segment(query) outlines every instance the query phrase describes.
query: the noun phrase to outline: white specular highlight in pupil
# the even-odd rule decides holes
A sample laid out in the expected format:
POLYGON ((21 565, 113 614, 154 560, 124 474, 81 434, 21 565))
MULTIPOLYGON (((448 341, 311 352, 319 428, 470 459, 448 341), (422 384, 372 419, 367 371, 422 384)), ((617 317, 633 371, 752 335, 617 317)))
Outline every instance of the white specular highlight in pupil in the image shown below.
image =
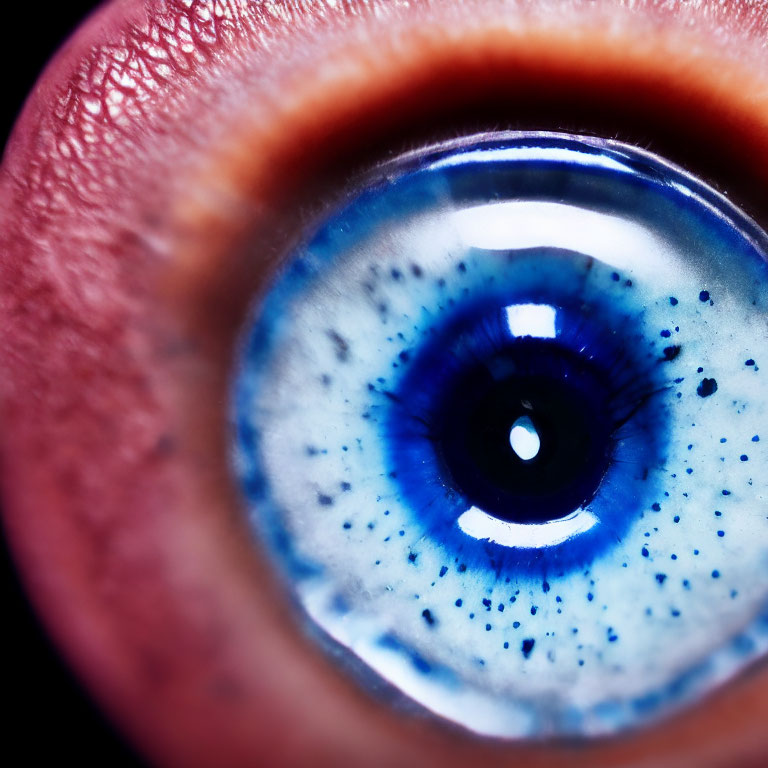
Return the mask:
POLYGON ((522 415, 514 423, 510 431, 509 439, 511 447, 517 456, 523 461, 529 461, 535 458, 539 453, 541 446, 541 440, 539 434, 530 417, 526 415, 522 415))
POLYGON ((557 337, 556 326, 557 309, 553 306, 536 304, 516 304, 505 308, 508 327, 511 334, 516 337, 548 338, 553 339, 557 337))
POLYGON ((566 542, 576 536, 586 533, 600 522, 595 515, 584 509, 580 509, 564 518, 547 522, 541 525, 529 525, 510 522, 493 517, 477 507, 472 507, 458 517, 457 525, 466 535, 478 540, 486 541, 508 547, 530 550, 552 547, 566 542))
POLYGON ((373 673, 426 710, 478 733, 508 738, 609 735, 666 715, 710 692, 768 654, 768 584, 754 577, 768 562, 768 437, 760 431, 767 422, 768 236, 702 181, 650 154, 609 140, 540 133, 512 133, 463 140, 396 160, 297 249, 256 310, 245 335, 233 388, 233 460, 253 526, 319 642, 328 642, 333 661, 374 691, 373 673))

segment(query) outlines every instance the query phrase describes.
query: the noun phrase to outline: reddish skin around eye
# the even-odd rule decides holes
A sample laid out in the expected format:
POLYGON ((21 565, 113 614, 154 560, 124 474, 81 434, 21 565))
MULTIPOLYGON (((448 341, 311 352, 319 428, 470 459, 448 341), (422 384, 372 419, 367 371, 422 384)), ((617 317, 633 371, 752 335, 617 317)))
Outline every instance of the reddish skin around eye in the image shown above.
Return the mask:
POLYGON ((250 301, 298 234, 324 209, 347 176, 401 147, 456 131, 494 126, 593 130, 648 144, 715 182, 760 221, 768 223, 768 9, 765 3, 695 4, 664 11, 651 2, 629 14, 616 3, 564 2, 379 3, 378 15, 361 2, 325 12, 296 10, 298 4, 230 2, 217 17, 213 3, 121 0, 90 19, 49 68, 27 105, 8 149, 2 177, 2 487, 6 528, 29 590, 54 639, 110 715, 154 762, 162 766, 346 765, 365 766, 762 766, 768 759, 768 671, 758 668, 701 704, 648 730, 597 743, 521 745, 482 741, 429 719, 405 719, 365 695, 298 633, 286 600, 246 528, 227 464, 226 397, 234 336, 250 301))

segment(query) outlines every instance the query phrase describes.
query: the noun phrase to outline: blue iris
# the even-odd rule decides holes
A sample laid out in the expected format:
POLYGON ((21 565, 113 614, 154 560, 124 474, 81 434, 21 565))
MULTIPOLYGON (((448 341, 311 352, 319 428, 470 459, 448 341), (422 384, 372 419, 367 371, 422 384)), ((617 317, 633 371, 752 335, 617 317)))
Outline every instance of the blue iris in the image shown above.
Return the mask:
MULTIPOLYGON (((443 323, 433 323, 428 340, 416 350, 394 392, 381 385, 375 388, 390 404, 383 422, 391 472, 428 535, 443 542, 463 563, 501 573, 554 575, 587 565, 602 551, 620 541, 631 523, 662 494, 649 470, 663 464, 668 433, 667 398, 670 383, 665 356, 649 355, 640 330, 642 310, 630 295, 613 298, 610 284, 584 306, 584 276, 602 272, 603 281, 614 277, 592 259, 567 251, 533 249, 508 253, 505 268, 510 285, 486 287, 475 297, 450 310, 443 323), (537 440, 535 455, 522 458, 515 449, 511 432, 522 420, 537 440), (525 289, 516 289, 514 276, 527 273, 525 289), (628 329, 621 336, 612 330, 623 325, 628 329), (495 518, 515 525, 499 525, 495 518)), ((489 255, 477 250, 467 253, 467 263, 489 262, 489 255)))
POLYGON ((507 134, 462 141, 400 158, 379 171, 346 207, 332 216, 289 258, 244 332, 233 389, 234 464, 254 526, 317 638, 367 685, 373 672, 416 704, 480 733, 506 737, 607 733, 657 716, 711 689, 768 650, 768 588, 752 577, 768 563, 768 442, 768 393, 760 366, 768 351, 768 239, 763 231, 706 185, 657 157, 614 142, 553 134, 507 134))

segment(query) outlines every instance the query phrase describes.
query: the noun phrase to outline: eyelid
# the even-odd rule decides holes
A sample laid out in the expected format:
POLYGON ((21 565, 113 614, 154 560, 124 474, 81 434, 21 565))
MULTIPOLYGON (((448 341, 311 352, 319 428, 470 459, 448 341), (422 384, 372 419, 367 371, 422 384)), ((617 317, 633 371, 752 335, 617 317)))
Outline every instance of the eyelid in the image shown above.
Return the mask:
MULTIPOLYGON (((143 127, 136 136, 126 136, 126 125, 134 127, 141 118, 140 109, 125 125, 118 121, 113 127, 118 145, 113 144, 113 162, 107 161, 108 143, 97 139, 95 153, 76 176, 74 187, 62 181, 55 182, 52 197, 23 200, 27 224, 33 223, 49 242, 60 239, 61 221, 69 232, 77 227, 87 257, 63 269, 66 246, 62 246, 53 262, 60 267, 62 306, 72 312, 72 303, 86 315, 89 308, 99 307, 99 321, 89 320, 88 328, 109 328, 109 323, 136 322, 138 339, 131 351, 135 358, 106 355, 104 363, 126 365, 124 382, 128 392, 130 375, 145 383, 155 402, 115 399, 111 407, 132 412, 137 422, 124 426, 121 435, 130 435, 128 451, 135 454, 120 468, 109 468, 120 479, 122 498, 113 500, 113 506, 86 513, 82 506, 88 501, 88 492, 77 498, 78 509, 70 508, 77 523, 89 529, 93 539, 83 548, 95 547, 100 525, 99 513, 106 519, 121 514, 120 504, 135 504, 147 493, 146 511, 136 522, 136 537, 119 542, 130 550, 139 547, 138 526, 146 526, 159 539, 149 557, 157 557, 166 577, 190 590, 202 587, 190 571, 211 564, 224 581, 226 573, 236 585, 217 608, 221 612, 246 610, 249 615, 237 621, 231 619, 226 631, 239 635, 240 640, 210 640, 210 644, 231 654, 227 665, 239 654, 254 652, 241 639, 270 633, 288 644, 282 657, 272 660, 272 667, 281 659, 306 674, 306 680, 290 679, 295 685, 311 692, 327 688, 345 702, 331 711, 354 722, 357 732, 351 737, 366 754, 374 743, 386 754, 399 754, 401 764, 418 762, 418 750, 429 746, 434 754, 452 752, 455 760, 477 759, 478 745, 461 737, 449 738, 419 724, 405 725, 389 717, 378 733, 372 732, 371 719, 380 714, 324 668, 318 670, 312 661, 290 659, 290 653, 312 655, 299 639, 289 639, 289 622, 269 605, 269 596, 253 600, 253 586, 270 577, 255 565, 247 542, 235 543, 240 529, 229 522, 237 514, 237 504, 224 467, 215 465, 215 452, 222 450, 225 440, 219 410, 201 412, 199 403, 212 394, 219 403, 226 384, 231 335, 247 303, 269 270, 262 257, 252 258, 252 244, 257 234, 273 261, 277 261, 286 244, 318 210, 317 196, 329 185, 343 181, 368 159, 384 156, 390 131, 398 144, 424 136, 423 128, 433 114, 461 120, 449 107, 451 93, 444 88, 436 94, 442 101, 428 100, 419 106, 418 97, 429 93, 437 66, 425 56, 427 52, 443 58, 443 85, 463 71, 466 89, 478 73, 505 67, 509 73, 524 62, 525 52, 516 46, 510 54, 510 39, 528 40, 530 60, 529 75, 541 66, 531 35, 504 29, 498 18, 489 23, 489 14, 474 21, 492 24, 496 48, 479 59, 476 46, 469 46, 471 30, 456 34, 458 10, 451 10, 450 28, 441 38, 437 7, 425 4, 413 10, 391 10, 383 3, 377 6, 385 19, 375 22, 373 15, 350 21, 347 30, 335 28, 333 20, 309 24, 307 32, 298 18, 269 22, 272 38, 261 61, 274 63, 278 47, 285 62, 294 62, 292 45, 307 44, 314 35, 315 57, 309 47, 300 57, 303 67, 293 69, 294 87, 310 69, 314 79, 304 81, 304 98, 300 98, 286 80, 271 79, 261 65, 253 70, 248 56, 258 57, 244 40, 241 47, 237 31, 225 32, 218 38, 230 53, 230 65, 251 71, 247 83, 233 80, 230 91, 213 92, 202 60, 217 60, 223 50, 212 43, 209 56, 202 52, 205 46, 193 47, 188 71, 180 64, 173 81, 151 97, 143 109, 147 112, 158 109, 161 116, 153 115, 150 128, 143 127), (183 533, 199 556, 193 565, 176 559, 161 549, 161 535, 179 536, 185 508, 200 517, 200 531, 183 533), (161 429, 173 427, 185 459, 200 472, 201 478, 184 477, 152 452, 157 446, 153 440, 166 436, 161 429), (242 86, 252 103, 259 103, 258 94, 270 90, 273 99, 260 102, 258 115, 241 105, 216 127, 203 109, 213 113, 242 86), (366 33, 379 43, 388 12, 395 17, 402 13, 401 37, 391 45, 396 57, 376 59, 376 49, 366 44, 366 33), (322 26, 335 43, 347 42, 334 49, 352 58, 363 50, 371 68, 344 67, 338 60, 324 61, 321 41, 327 38, 316 30, 322 26), (78 278, 95 269, 90 278, 108 298, 92 304, 72 287, 78 278), (393 98, 402 107, 421 108, 421 119, 411 132, 394 120, 393 98), (169 304, 140 317, 149 304, 148 293, 155 291, 154 278, 162 281, 161 289, 169 304), (127 492, 146 458, 160 465, 156 475, 127 492), (196 118, 194 126, 187 128, 182 139, 164 140, 161 135, 191 115, 196 118), (224 542, 233 562, 225 564, 204 539, 208 536, 224 542), (363 111, 371 108, 378 117, 393 112, 379 127, 379 133, 370 133, 372 117, 363 120, 363 111), (277 630, 264 630, 257 609, 264 609, 279 626, 277 630), (346 100, 327 99, 341 80, 347 84, 346 100), (267 103, 275 107, 274 120, 266 131, 262 123, 267 103), (274 217, 286 206, 299 211, 296 218, 274 217), (345 150, 356 150, 356 162, 345 166, 343 158, 345 150), (103 200, 121 198, 119 216, 103 200), (111 247, 120 255, 115 261, 99 261, 111 247), (267 191, 277 196, 271 208, 262 204, 267 191), (166 101, 169 114, 163 115, 154 100, 166 101), (131 209, 138 188, 142 189, 139 209, 131 209), (223 153, 212 152, 223 137, 227 138, 223 153), (436 46, 422 47, 420 64, 415 40, 436 46), (367 79, 374 75, 381 79, 373 92, 367 79), (318 94, 317 82, 325 76, 325 95, 318 94), (115 186, 105 192, 101 182, 111 179, 115 186), (304 108, 314 105, 315 109, 308 117, 301 118, 304 108), (106 312, 105 305, 114 301, 116 313, 106 312), (401 752, 385 752, 399 741, 401 752), (466 44, 465 55, 457 60, 456 52, 466 44), (177 388, 185 382, 193 384, 182 393, 177 388), (188 93, 190 84, 198 85, 198 93, 188 93), (150 375, 144 368, 154 365, 158 368, 150 375), (180 194, 185 189, 194 191, 194 196, 180 194), (364 136, 368 137, 363 146, 356 142, 364 136), (165 153, 173 143, 178 145, 174 151, 165 153), (138 283, 138 297, 130 296, 138 283), (150 270, 161 270, 150 279, 150 270), (143 417, 151 427, 140 424, 143 417), (171 215, 165 214, 171 203, 171 215), (100 203, 92 210, 93 201, 100 203), (173 385, 162 382, 169 378, 173 385)), ((738 62, 724 55, 733 69, 723 68, 710 83, 701 83, 702 104, 722 106, 721 97, 740 102, 726 109, 719 125, 729 126, 749 140, 729 151, 755 151, 763 177, 768 176, 766 115, 768 108, 760 96, 759 81, 765 65, 754 74, 754 87, 738 62)), ((52 486, 30 469, 22 471, 20 458, 16 458, 15 508, 31 517, 28 524, 17 518, 13 524, 18 531, 25 524, 41 536, 36 550, 21 548, 23 558, 35 563, 52 553, 46 551, 46 537, 56 533, 71 537, 67 521, 48 521, 34 512, 35 498, 20 499, 20 493, 40 480, 46 494, 54 492, 52 486), (47 522, 54 527, 45 532, 47 522)), ((129 611, 140 604, 122 591, 121 579, 127 579, 131 569, 140 572, 139 584, 151 594, 154 571, 148 567, 143 568, 123 552, 112 567, 101 561, 100 584, 125 601, 123 619, 133 618, 129 611)), ((699 746, 700 752, 684 755, 681 744, 699 740, 702 720, 686 719, 663 731, 652 748, 666 750, 670 761, 692 762, 712 745, 699 746)), ((9 152, 9 177, 21 186, 30 178, 23 167, 21 146, 34 133, 43 149, 50 152, 61 135, 48 124, 38 131, 18 132, 15 146, 9 152)), ((129 676, 132 671, 116 660, 102 657, 103 650, 94 648, 92 636, 71 637, 73 630, 63 628, 68 616, 60 614, 58 629, 73 656, 84 655, 83 648, 95 650, 104 669, 120 669, 120 673, 129 676)), ((733 691, 727 692, 703 721, 718 733, 718 718, 738 701, 749 712, 760 712, 763 706, 757 683, 740 700, 733 691)), ((163 606, 183 614, 177 621, 201 633, 210 632, 209 617, 199 617, 212 595, 207 591, 182 608, 162 603, 163 595, 155 597, 163 606)), ((574 20, 566 15, 559 32, 570 41, 570 62, 564 60, 553 70, 563 76, 585 64, 577 27, 568 27, 574 20)), ((635 757, 643 739, 639 736, 627 745, 609 744, 581 753, 588 765, 595 754, 618 761, 635 757)), ((669 58, 661 58, 657 50, 636 51, 636 63, 645 62, 651 68, 645 77, 663 80, 671 68, 669 58)), ((36 96, 24 119, 28 128, 39 116, 51 120, 49 101, 60 83, 55 83, 36 96)), ((39 363, 35 376, 14 378, 17 388, 31 382, 39 385, 55 370, 66 371, 66 358, 52 354, 50 363, 39 363)), ((108 441, 98 436, 98 428, 111 419, 100 422, 97 407, 109 405, 103 399, 83 408, 91 417, 90 450, 108 449, 108 441)), ((43 179, 47 173, 64 180, 72 166, 59 151, 57 158, 38 158, 43 179)), ((237 746, 249 743, 251 723, 238 719, 235 725, 228 724, 223 714, 219 724, 237 746)), ((173 743, 159 744, 157 734, 146 733, 142 722, 131 726, 158 751, 182 750, 180 743, 185 734, 180 730, 172 735, 173 743)), ((64 57, 72 68, 105 30, 94 22, 91 39, 75 44, 64 57)), ((262 737, 269 738, 269 727, 278 728, 277 713, 290 722, 290 694, 273 705, 276 712, 260 725, 262 737)), ((112 690, 102 694, 125 719, 130 718, 117 698, 118 689, 136 696, 136 689, 127 683, 112 681, 112 690)), ((758 717, 754 728, 745 730, 741 748, 756 755, 763 745, 758 717)), ((634 54, 622 47, 620 30, 614 32, 614 63, 617 70, 628 72, 627 62, 634 54)), ((32 438, 17 416, 12 422, 20 426, 15 445, 32 462, 32 438)), ((64 509, 73 504, 62 483, 55 501, 40 502, 46 507, 64 509)), ((49 341, 26 338, 17 349, 45 354, 49 341)), ((269 672, 269 664, 262 663, 258 671, 251 667, 243 673, 243 687, 255 686, 259 673, 269 672)), ((533 21, 551 23, 546 16, 553 4, 545 3, 538 12, 526 4, 533 21)), ((544 761, 549 759, 536 750, 515 750, 514 757, 544 761)), ((38 599, 50 604, 63 593, 50 584, 40 588, 48 594, 38 599)), ((506 755, 498 746, 484 746, 489 761, 503 761, 506 755)), ((95 663, 86 674, 94 688, 105 691, 95 663)), ((190 690, 213 681, 195 675, 190 661, 190 690)), ((218 670, 213 683, 237 677, 241 670, 218 670)), ((557 46, 550 55, 545 47, 537 49, 541 55, 566 57, 569 46, 557 46)), ((316 736, 333 723, 316 719, 308 727, 316 736)), ((184 723, 203 720, 206 713, 184 710, 184 723)), ((123 21, 108 20, 109 8, 104 12, 105 28, 123 29, 123 21)), ((691 55, 686 65, 693 68, 697 61, 703 64, 710 54, 691 55)), ((151 650, 152 641, 139 635, 129 639, 137 645, 130 650, 134 654, 143 640, 151 650)), ((61 570, 69 578, 85 578, 86 574, 74 574, 76 567, 71 564, 61 570)), ((143 6, 126 3, 120 8, 143 16, 143 6)), ((270 685, 290 687, 281 673, 272 677, 270 685)), ((190 765, 195 764, 194 744, 184 747, 190 765)), ((599 85, 601 65, 591 64, 594 83, 599 85)), ((52 252, 36 245, 35 257, 48 258, 52 252)), ((552 46, 552 36, 542 30, 540 44, 552 46)), ((467 3, 466 16, 486 6, 467 3)), ((209 659, 212 651, 199 647, 199 659, 209 659)), ((668 32, 667 44, 675 48, 675 31, 668 32)), ((101 342, 105 348, 117 337, 114 333, 101 342)), ((566 748, 558 754, 578 762, 566 748)), ((81 460, 92 461, 92 455, 82 449, 81 460)), ((90 478, 102 494, 106 492, 96 478, 90 478)), ((45 309, 38 301, 33 310, 43 314, 45 309)), ((141 700, 132 700, 135 710, 143 706, 141 700)), ((115 627, 99 627, 100 631, 115 632, 115 627)), ((602 65, 604 75, 609 76, 612 68, 602 65)), ((16 191, 17 201, 29 191, 16 191)), ((648 21, 649 29, 656 29, 656 22, 648 21)), ((99 497, 91 488, 91 502, 99 497)), ((283 69, 275 66, 275 79, 283 69)), ((737 55, 750 59, 743 49, 737 55)), ((170 665, 181 675, 181 666, 170 665)), ((86 551, 85 561, 94 563, 86 551)), ((63 473, 67 464, 58 466, 63 473)), ((360 4, 346 8, 360 9, 360 4)), ((219 60, 222 72, 226 66, 219 60)))

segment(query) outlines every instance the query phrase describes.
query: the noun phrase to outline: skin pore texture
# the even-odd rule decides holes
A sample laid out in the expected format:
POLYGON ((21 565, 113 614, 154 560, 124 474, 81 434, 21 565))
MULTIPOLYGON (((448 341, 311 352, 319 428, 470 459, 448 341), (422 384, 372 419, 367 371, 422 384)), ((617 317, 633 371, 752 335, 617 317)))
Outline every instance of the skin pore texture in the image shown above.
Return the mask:
POLYGON ((764 764, 768 751, 768 671, 761 665, 682 713, 642 730, 598 741, 514 744, 480 739, 428 717, 403 716, 360 690, 298 630, 294 612, 248 529, 229 466, 228 395, 235 338, 247 312, 286 252, 379 162, 425 143, 488 129, 562 130, 611 136, 658 152, 709 182, 764 226, 768 218, 768 2, 408 1, 245 2, 118 0, 97 11, 61 50, 29 99, 6 150, 0 188, 2 199, 2 496, 6 531, 28 591, 57 645, 108 714, 151 761, 160 766, 346 765, 367 766, 747 766, 764 764))

